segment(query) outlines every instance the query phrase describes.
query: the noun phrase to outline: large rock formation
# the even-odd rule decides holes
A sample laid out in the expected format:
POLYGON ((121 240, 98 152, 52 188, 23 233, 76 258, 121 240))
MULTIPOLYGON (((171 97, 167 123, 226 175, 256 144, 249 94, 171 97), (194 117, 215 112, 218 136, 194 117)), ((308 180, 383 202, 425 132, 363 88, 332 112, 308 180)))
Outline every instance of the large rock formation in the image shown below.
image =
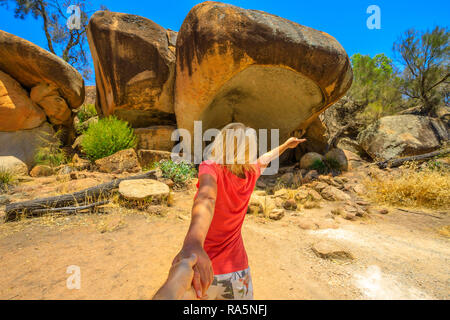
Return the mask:
POLYGON ((8 74, 20 83, 24 87, 29 90, 41 84, 50 85, 56 88, 58 93, 67 103, 70 108, 74 109, 80 106, 84 100, 84 82, 82 76, 71 66, 63 60, 55 55, 26 40, 6 32, 0 30, 0 70, 8 74))
POLYGON ((384 161, 400 157, 416 155, 433 151, 439 148, 443 142, 449 140, 449 134, 448 129, 444 123, 440 120, 427 117, 412 115, 395 115, 381 118, 361 133, 358 138, 361 146, 374 160, 384 161))
POLYGON ((25 89, 20 86, 20 84, 8 75, 0 71, 0 131, 15 131, 25 129, 32 129, 38 127, 46 120, 46 116, 42 109, 39 108, 30 98, 25 89))
POLYGON ((49 143, 55 143, 55 134, 53 129, 49 123, 45 122, 41 126, 30 130, 24 130, 12 132, 0 132, 0 156, 11 156, 15 157, 23 162, 31 169, 35 163, 35 156, 39 148, 48 146, 49 143))
POLYGON ((208 1, 195 6, 188 14, 178 34, 175 97, 175 111, 179 128, 187 129, 192 132, 195 120, 203 120, 203 130, 210 128, 220 128, 231 122, 242 122, 256 129, 263 128, 280 128, 280 138, 284 139, 295 130, 305 130, 318 115, 342 96, 350 87, 352 80, 352 71, 349 59, 344 49, 334 38, 323 32, 306 27, 274 15, 254 10, 247 10, 231 5, 208 1))
POLYGON ((148 19, 138 16, 107 11, 98 11, 90 19, 87 33, 95 68, 97 93, 96 104, 98 111, 106 115, 114 114, 127 121, 134 127, 144 127, 165 124, 171 125, 176 123, 173 108, 173 85, 175 54, 173 48, 173 42, 174 32, 165 29, 148 19))

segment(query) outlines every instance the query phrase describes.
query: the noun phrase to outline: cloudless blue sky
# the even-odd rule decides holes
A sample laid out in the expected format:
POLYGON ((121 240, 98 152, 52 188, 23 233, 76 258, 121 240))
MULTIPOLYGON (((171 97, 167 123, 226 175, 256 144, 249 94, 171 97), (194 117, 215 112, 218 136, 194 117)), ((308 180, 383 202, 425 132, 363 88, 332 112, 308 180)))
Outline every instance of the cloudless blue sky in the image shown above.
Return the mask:
MULTIPOLYGON (((402 32, 412 27, 422 30, 430 29, 437 25, 448 27, 450 19, 450 0, 444 0, 368 0, 323 0, 319 1, 289 0, 229 0, 224 2, 248 9, 254 9, 261 10, 328 33, 336 38, 342 45, 350 56, 356 53, 368 54, 372 56, 378 53, 384 53, 392 58, 392 44, 402 32), (380 6, 381 12, 381 30, 369 30, 365 24, 369 16, 366 12, 367 8, 372 4, 380 6)), ((202 1, 174 0, 157 1, 127 0, 118 1, 104 0, 91 0, 92 7, 97 10, 102 4, 112 11, 134 14, 146 17, 166 28, 178 31, 185 17, 191 8, 202 1)), ((0 6, 0 29, 24 38, 47 49, 45 38, 41 27, 42 22, 29 17, 24 20, 15 19, 13 12, 11 5, 9 11, 0 6)))

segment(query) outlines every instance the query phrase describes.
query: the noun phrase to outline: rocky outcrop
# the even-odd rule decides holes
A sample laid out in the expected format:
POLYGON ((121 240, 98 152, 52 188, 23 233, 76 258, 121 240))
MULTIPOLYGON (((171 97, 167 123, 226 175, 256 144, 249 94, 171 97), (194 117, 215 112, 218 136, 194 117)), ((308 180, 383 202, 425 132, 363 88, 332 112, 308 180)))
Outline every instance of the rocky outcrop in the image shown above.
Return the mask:
POLYGON ((449 140, 449 134, 448 129, 444 123, 437 119, 427 117, 412 115, 396 115, 381 118, 375 123, 371 125, 359 135, 358 139, 360 144, 369 155, 375 160, 380 161, 384 161, 400 157, 418 155, 433 151, 439 148, 443 142, 449 140))
POLYGON ((46 116, 42 109, 41 109, 31 100, 26 91, 20 84, 8 75, 0 71, 0 131, 14 131, 35 128, 39 126, 46 120, 46 116))
POLYGON ((179 128, 187 129, 193 133, 194 120, 203 120, 203 130, 210 128, 220 128, 231 122, 241 122, 256 129, 263 128, 280 128, 280 139, 286 138, 293 130, 304 130, 324 110, 340 98, 350 87, 352 80, 352 69, 346 52, 334 38, 323 32, 306 27, 274 15, 254 10, 247 10, 231 5, 209 1, 197 5, 189 13, 184 21, 178 34, 175 95, 175 111, 179 128))
POLYGON ((59 96, 58 88, 50 84, 42 83, 32 88, 30 94, 31 100, 40 106, 44 110, 46 115, 48 116, 51 123, 58 125, 63 124, 70 125, 72 121, 72 113, 67 103, 63 98, 59 96))
POLYGON ((134 130, 137 137, 138 143, 138 149, 150 150, 171 151, 173 147, 174 143, 171 139, 172 132, 177 128, 174 126, 154 126, 146 128, 141 128, 134 130))
POLYGON ((87 33, 89 44, 94 62, 96 77, 96 106, 98 111, 105 115, 115 114, 120 118, 127 121, 135 128, 164 124, 175 125, 175 118, 173 106, 173 86, 175 54, 170 48, 173 44, 175 34, 168 31, 150 20, 140 16, 106 11, 98 11, 90 19, 87 33))
POLYGON ((12 156, 21 160, 31 169, 35 163, 35 156, 39 148, 48 146, 49 143, 55 143, 55 133, 51 125, 46 122, 42 126, 33 129, 10 132, 0 132, 0 156, 12 156))
POLYGON ((80 106, 84 100, 84 82, 82 77, 79 72, 63 60, 55 55, 24 39, 0 30, 0 70, 6 73, 15 79, 24 87, 29 90, 36 86, 43 84, 51 85, 57 89, 59 96, 65 100, 70 108, 74 109, 80 106))

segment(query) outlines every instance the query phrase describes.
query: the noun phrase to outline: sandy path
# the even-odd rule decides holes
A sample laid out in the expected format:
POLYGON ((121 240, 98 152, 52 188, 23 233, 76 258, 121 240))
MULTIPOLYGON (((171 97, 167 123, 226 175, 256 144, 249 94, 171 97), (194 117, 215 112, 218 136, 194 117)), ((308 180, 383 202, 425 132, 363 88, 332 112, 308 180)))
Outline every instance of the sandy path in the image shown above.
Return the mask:
MULTIPOLYGON (((342 222, 339 229, 328 229, 313 231, 302 230, 297 225, 298 217, 287 217, 280 221, 263 223, 261 219, 249 215, 244 225, 243 233, 252 272, 256 299, 406 299, 429 298, 450 299, 450 253, 449 240, 437 234, 435 228, 449 224, 448 218, 441 220, 395 212, 386 216, 373 216, 368 222, 342 222), (348 248, 356 258, 353 263, 338 263, 316 257, 310 248, 313 243, 323 239, 335 241, 348 248)), ((20 227, 21 232, 9 232, 19 226, 13 224, 0 228, 0 268, 2 272, 0 279, 0 299, 149 299, 164 280, 172 259, 179 249, 190 221, 179 218, 187 216, 191 201, 190 194, 178 194, 175 205, 166 218, 116 212, 108 215, 61 218, 48 227, 37 218, 20 227), (81 290, 70 290, 66 288, 67 268, 71 265, 79 266, 81 271, 81 290)))

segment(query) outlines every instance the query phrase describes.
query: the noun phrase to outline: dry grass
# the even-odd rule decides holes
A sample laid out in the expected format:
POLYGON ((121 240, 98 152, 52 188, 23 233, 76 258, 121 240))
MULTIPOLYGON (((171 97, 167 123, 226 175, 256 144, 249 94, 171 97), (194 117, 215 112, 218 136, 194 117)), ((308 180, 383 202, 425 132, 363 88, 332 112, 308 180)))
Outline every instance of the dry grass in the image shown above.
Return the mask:
POLYGON ((450 238, 450 225, 446 225, 446 226, 441 227, 438 231, 439 234, 445 237, 446 237, 450 238))
POLYGON ((364 183, 368 191, 368 197, 375 202, 395 206, 426 208, 435 209, 448 209, 450 206, 450 170, 447 168, 437 168, 430 166, 426 168, 418 168, 417 164, 411 163, 389 174, 380 176, 375 176, 374 178, 365 180, 364 183))

